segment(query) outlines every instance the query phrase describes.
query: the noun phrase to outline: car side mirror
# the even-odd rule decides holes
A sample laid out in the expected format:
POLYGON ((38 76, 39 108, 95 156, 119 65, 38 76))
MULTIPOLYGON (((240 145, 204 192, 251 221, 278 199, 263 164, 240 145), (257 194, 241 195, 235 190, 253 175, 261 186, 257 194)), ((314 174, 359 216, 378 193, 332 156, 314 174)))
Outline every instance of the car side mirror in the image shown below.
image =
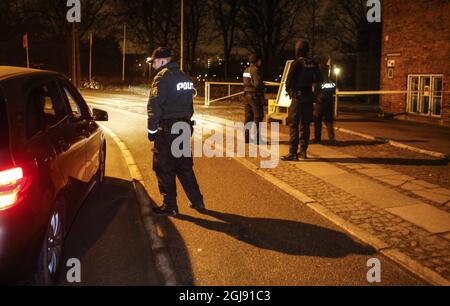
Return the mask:
POLYGON ((96 121, 102 122, 106 122, 109 121, 109 117, 107 112, 102 110, 97 109, 93 109, 93 119, 96 121))

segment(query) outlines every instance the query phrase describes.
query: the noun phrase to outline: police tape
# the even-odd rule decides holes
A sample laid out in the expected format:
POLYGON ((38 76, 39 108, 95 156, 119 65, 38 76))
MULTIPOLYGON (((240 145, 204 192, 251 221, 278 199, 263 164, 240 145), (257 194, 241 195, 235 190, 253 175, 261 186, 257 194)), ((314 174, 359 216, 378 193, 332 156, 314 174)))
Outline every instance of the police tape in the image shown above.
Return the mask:
MULTIPOLYGON (((400 94, 417 94, 424 93, 424 91, 414 91, 402 90, 394 91, 388 90, 368 91, 341 91, 337 89, 336 91, 339 97, 340 96, 344 96, 363 95, 379 95, 400 94)), ((442 93, 442 94, 446 93, 450 93, 450 91, 433 91, 436 93, 442 93)))

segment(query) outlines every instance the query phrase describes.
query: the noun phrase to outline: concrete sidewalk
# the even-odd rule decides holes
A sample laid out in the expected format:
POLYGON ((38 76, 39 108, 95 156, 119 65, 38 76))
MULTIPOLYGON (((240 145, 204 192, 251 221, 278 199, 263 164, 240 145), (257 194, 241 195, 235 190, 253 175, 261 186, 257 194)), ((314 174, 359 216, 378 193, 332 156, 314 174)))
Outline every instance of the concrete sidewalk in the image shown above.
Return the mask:
POLYGON ((374 115, 362 115, 345 113, 340 115, 336 123, 337 127, 372 136, 378 138, 387 139, 410 146, 429 151, 440 152, 450 157, 450 127, 446 126, 441 126, 415 122, 393 119, 379 118, 374 115))

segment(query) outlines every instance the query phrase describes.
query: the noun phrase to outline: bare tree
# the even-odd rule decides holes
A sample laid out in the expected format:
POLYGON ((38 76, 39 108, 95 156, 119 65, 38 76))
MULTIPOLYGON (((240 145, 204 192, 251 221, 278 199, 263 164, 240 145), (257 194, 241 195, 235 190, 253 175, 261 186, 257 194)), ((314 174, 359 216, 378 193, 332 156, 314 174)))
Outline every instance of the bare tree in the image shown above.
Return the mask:
POLYGON ((197 0, 187 0, 185 3, 185 9, 187 18, 185 35, 187 47, 187 70, 189 74, 192 72, 196 59, 197 50, 199 39, 200 31, 204 26, 202 22, 205 16, 206 11, 206 7, 201 1, 197 0))
POLYGON ((0 36, 0 40, 6 40, 10 37, 14 35, 17 31, 24 27, 25 16, 24 7, 24 1, 7 0, 2 0, 0 3, 0 29, 1 27, 0 36))
POLYGON ((314 56, 316 52, 316 48, 318 44, 320 28, 321 28, 320 19, 319 13, 320 5, 323 1, 317 0, 306 0, 305 10, 309 16, 305 18, 308 23, 307 27, 307 33, 306 37, 309 41, 311 46, 311 55, 314 56))
MULTIPOLYGON (((51 41, 55 40, 63 41, 67 40, 68 35, 71 31, 71 24, 67 21, 66 16, 68 9, 66 1, 44 0, 25 0, 27 3, 27 13, 30 19, 40 20, 36 22, 41 28, 40 34, 42 39, 51 41)), ((113 0, 83 0, 81 4, 82 20, 77 25, 79 36, 81 38, 85 36, 87 32, 95 26, 99 27, 105 24, 109 15, 106 11, 107 4, 111 4, 113 0)), ((108 27, 103 28, 107 31, 108 27)))
POLYGON ((224 65, 224 75, 227 79, 229 68, 230 60, 232 51, 235 45, 235 40, 238 20, 238 16, 243 0, 212 0, 209 4, 213 13, 213 18, 216 31, 219 33, 222 40, 223 45, 224 65))
POLYGON ((25 10, 26 5, 25 5, 24 1, 16 0, 1 0, 0 3, 0 65, 4 64, 13 65, 23 65, 25 57, 21 55, 22 47, 22 36, 26 32, 27 26, 27 20, 25 10))
POLYGON ((328 37, 336 41, 340 44, 340 49, 345 52, 354 52, 361 51, 368 48, 367 39, 369 35, 381 31, 381 24, 377 23, 369 23, 367 20, 367 1, 361 0, 338 0, 333 2, 329 9, 331 18, 326 21, 326 25, 328 37))
POLYGON ((354 63, 355 67, 355 85, 359 88, 375 88, 378 86, 379 76, 378 78, 381 53, 381 23, 369 23, 367 19, 367 1, 361 0, 337 0, 332 3, 330 10, 332 17, 327 20, 328 38, 338 43, 338 48, 344 55, 346 61, 354 63))
POLYGON ((243 2, 240 17, 241 30, 243 35, 242 45, 246 47, 249 51, 257 53, 261 55, 263 59, 264 71, 267 76, 271 76, 277 72, 278 62, 280 59, 280 55, 285 49, 287 44, 293 37, 296 22, 301 8, 305 3, 297 0, 255 0, 253 1, 247 1, 243 2))
MULTIPOLYGON (((111 3, 113 0, 86 0, 81 2, 81 22, 76 24, 76 29, 75 48, 71 49, 72 41, 72 25, 66 19, 68 9, 66 1, 44 0, 24 0, 26 3, 26 12, 28 20, 28 27, 33 37, 42 42, 57 44, 64 46, 65 44, 66 49, 63 53, 67 54, 66 60, 68 67, 72 67, 71 62, 72 52, 75 51, 76 64, 77 70, 77 75, 81 77, 80 51, 79 42, 88 32, 96 26, 101 27, 101 24, 107 22, 108 15, 105 9, 107 3, 111 3)), ((71 71, 71 75, 75 75, 74 71, 71 71)))
POLYGON ((118 0, 117 3, 121 14, 122 21, 128 23, 131 34, 130 39, 135 43, 146 46, 148 52, 152 52, 157 46, 163 46, 173 47, 178 44, 177 38, 179 37, 178 31, 179 27, 179 1, 175 0, 138 0, 134 1, 124 0, 118 0))

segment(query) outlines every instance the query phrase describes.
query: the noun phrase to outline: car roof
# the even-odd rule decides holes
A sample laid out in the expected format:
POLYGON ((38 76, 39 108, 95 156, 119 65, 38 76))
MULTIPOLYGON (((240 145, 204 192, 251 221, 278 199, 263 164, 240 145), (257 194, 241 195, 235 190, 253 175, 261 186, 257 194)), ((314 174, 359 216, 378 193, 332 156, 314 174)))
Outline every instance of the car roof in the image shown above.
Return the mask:
POLYGON ((21 67, 4 66, 0 66, 0 81, 3 80, 16 77, 25 75, 38 74, 57 74, 57 73, 49 71, 43 70, 33 69, 21 67))

